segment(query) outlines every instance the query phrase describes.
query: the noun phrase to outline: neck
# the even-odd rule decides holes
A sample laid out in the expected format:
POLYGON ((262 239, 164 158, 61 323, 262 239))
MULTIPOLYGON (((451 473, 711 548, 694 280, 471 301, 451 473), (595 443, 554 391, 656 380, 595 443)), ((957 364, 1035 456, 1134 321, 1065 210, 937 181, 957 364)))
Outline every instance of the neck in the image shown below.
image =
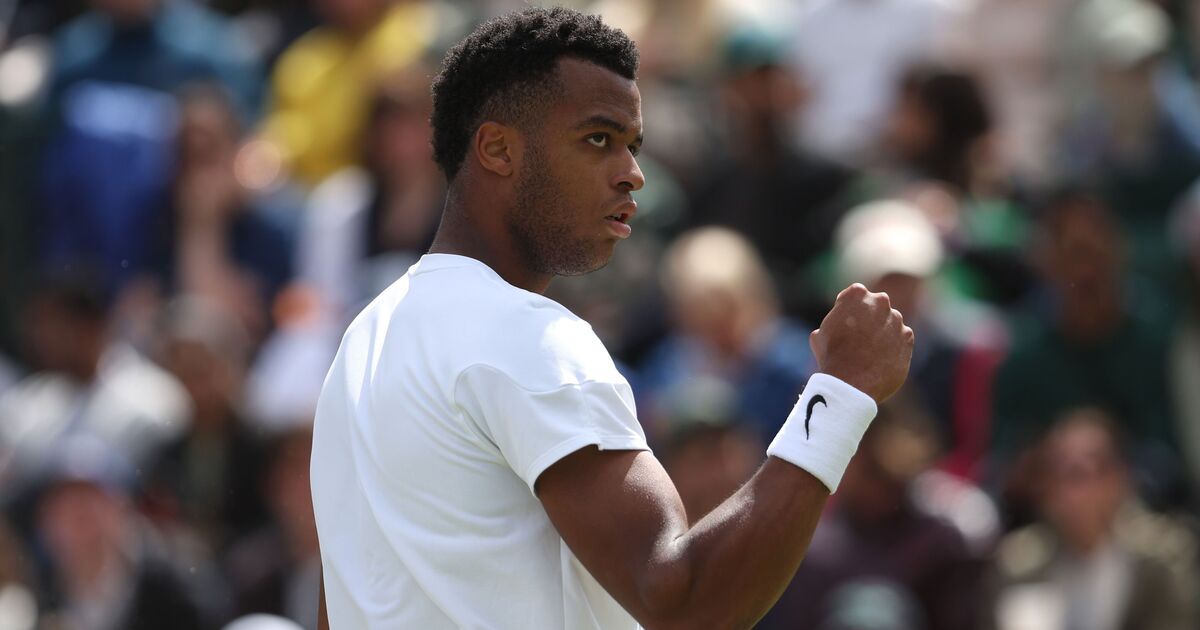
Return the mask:
POLYGON ((511 233, 505 226, 501 211, 494 199, 485 199, 475 195, 469 195, 453 186, 448 194, 445 210, 430 252, 466 256, 483 262, 511 285, 535 293, 544 293, 554 275, 535 271, 522 255, 511 233))

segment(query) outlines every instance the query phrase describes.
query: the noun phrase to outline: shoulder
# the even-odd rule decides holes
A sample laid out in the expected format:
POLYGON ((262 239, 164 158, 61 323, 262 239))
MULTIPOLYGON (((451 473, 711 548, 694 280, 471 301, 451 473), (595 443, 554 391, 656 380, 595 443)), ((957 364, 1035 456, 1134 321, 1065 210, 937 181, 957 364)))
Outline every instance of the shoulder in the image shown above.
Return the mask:
POLYGON ((478 345, 477 364, 503 372, 527 390, 545 391, 566 385, 577 385, 592 381, 623 382, 609 353, 590 325, 559 304, 545 297, 507 286, 492 286, 490 291, 475 297, 484 299, 472 304, 481 310, 470 318, 477 335, 478 345))
POLYGON ((447 326, 446 330, 455 335, 454 343, 461 348, 464 369, 473 365, 486 366, 507 375, 524 388, 535 391, 544 391, 571 384, 581 384, 589 381, 624 382, 606 348, 588 323, 558 303, 546 297, 511 286, 489 269, 474 263, 424 272, 419 265, 413 283, 421 289, 445 294, 432 305, 437 324, 447 326))

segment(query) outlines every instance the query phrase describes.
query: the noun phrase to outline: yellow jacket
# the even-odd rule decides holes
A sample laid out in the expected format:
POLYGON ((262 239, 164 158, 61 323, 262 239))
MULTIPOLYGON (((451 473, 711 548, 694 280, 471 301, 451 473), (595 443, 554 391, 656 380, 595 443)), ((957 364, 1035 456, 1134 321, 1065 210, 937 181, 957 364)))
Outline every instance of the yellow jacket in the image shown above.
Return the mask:
POLYGON ((272 78, 272 104, 262 130, 263 137, 276 145, 297 179, 311 186, 335 171, 359 161, 363 130, 374 90, 381 79, 418 59, 436 38, 436 12, 429 3, 414 2, 397 5, 368 33, 357 37, 326 27, 318 27, 297 40, 280 57, 272 78))

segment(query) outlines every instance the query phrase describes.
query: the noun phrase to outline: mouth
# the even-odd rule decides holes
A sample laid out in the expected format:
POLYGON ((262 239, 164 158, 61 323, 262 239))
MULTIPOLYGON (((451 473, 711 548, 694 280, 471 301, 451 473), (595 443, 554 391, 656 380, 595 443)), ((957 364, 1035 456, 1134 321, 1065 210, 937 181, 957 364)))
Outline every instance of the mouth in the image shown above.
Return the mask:
POLYGON ((628 224, 630 220, 634 217, 637 212, 637 202, 627 197, 626 200, 616 206, 613 213, 604 218, 608 220, 624 224, 628 224))
POLYGON ((636 213, 636 202, 630 201, 619 206, 616 212, 604 217, 610 228, 619 238, 624 239, 631 235, 632 229, 628 224, 636 213))

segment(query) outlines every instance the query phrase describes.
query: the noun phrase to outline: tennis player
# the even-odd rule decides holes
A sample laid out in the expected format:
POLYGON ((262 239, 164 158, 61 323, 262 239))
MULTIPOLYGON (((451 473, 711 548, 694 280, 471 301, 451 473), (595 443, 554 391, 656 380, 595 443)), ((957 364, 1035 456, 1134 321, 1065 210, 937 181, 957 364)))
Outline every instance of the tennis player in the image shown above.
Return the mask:
POLYGON ((432 249, 365 309, 348 328, 319 400, 312 458, 312 487, 323 565, 324 598, 329 625, 336 630, 469 628, 518 630, 749 627, 770 608, 798 568, 828 495, 834 491, 877 406, 905 380, 914 337, 886 297, 856 285, 844 290, 811 341, 820 366, 766 453, 765 463, 749 482, 709 515, 687 515, 675 487, 646 444, 629 386, 588 324, 542 294, 554 276, 584 274, 606 265, 619 241, 629 236, 643 177, 635 159, 643 139, 636 48, 626 35, 574 10, 529 8, 485 23, 449 52, 434 83, 433 154, 450 182, 444 216, 432 249))

